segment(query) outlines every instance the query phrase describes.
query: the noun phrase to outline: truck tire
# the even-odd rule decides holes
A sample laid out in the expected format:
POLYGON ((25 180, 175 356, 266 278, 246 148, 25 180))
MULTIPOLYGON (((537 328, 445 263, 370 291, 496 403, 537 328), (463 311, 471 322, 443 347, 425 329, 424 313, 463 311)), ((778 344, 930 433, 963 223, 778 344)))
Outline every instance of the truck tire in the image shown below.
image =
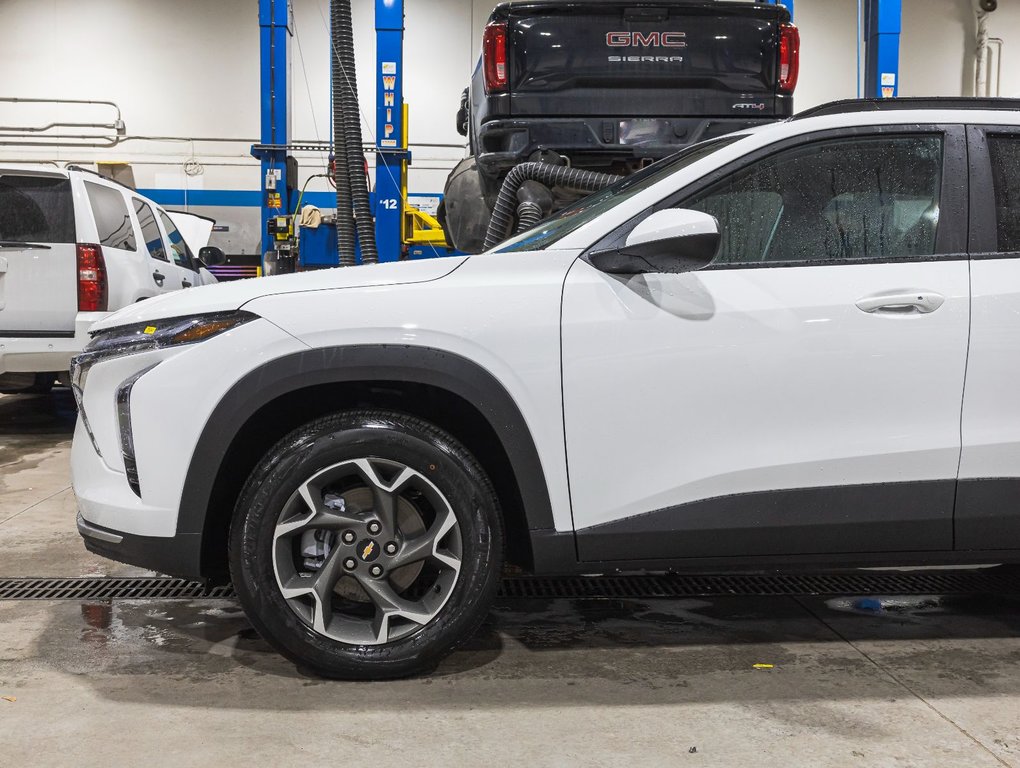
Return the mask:
POLYGON ((249 477, 235 508, 229 539, 229 564, 234 587, 251 622, 263 638, 296 664, 324 676, 345 679, 390 679, 429 671, 452 649, 471 636, 486 615, 499 583, 503 558, 503 532, 498 503, 489 480, 475 459, 455 438, 421 419, 395 412, 359 410, 328 415, 294 430, 269 451, 249 477))
POLYGON ((482 177, 474 157, 461 161, 449 175, 445 187, 440 220, 449 243, 458 250, 468 253, 480 253, 484 248, 484 242, 492 210, 486 198, 482 177))

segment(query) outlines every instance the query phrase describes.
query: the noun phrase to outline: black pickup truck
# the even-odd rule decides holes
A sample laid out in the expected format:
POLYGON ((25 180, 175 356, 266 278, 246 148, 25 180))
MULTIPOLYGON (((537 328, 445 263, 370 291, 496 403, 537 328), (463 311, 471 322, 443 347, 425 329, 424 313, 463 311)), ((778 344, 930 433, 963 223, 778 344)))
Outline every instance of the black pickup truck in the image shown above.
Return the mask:
MULTIPOLYGON (((496 197, 507 171, 521 162, 541 161, 624 176, 689 144, 754 125, 791 116, 798 70, 799 36, 785 7, 768 3, 715 0, 516 0, 496 5, 484 30, 482 53, 457 115, 457 129, 469 139, 470 155, 448 178, 442 215, 449 238, 462 250, 479 251, 496 197)), ((556 207, 569 202, 569 195, 556 194, 556 207)))

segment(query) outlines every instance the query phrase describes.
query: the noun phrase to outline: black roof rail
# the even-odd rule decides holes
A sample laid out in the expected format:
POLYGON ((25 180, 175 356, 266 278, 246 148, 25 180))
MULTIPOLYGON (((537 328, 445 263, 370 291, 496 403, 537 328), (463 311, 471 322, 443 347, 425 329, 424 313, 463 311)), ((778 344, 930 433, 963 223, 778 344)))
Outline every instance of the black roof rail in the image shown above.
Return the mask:
POLYGON ((890 99, 869 98, 865 99, 847 99, 825 103, 796 113, 792 119, 796 120, 802 118, 870 111, 886 111, 928 109, 973 109, 996 110, 1020 110, 1020 99, 996 97, 981 98, 975 97, 899 97, 890 99))

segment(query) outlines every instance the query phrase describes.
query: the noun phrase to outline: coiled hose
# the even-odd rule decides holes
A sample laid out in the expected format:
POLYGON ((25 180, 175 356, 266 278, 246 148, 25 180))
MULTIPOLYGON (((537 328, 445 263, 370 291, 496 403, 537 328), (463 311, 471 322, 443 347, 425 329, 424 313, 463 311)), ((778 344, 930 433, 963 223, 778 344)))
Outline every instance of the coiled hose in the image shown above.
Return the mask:
POLYGON ((529 180, 522 183, 516 194, 518 200, 517 213, 518 223, 516 233, 521 233, 535 226, 550 213, 553 206, 553 197, 550 189, 539 181, 529 180))
POLYGON ((518 224, 516 230, 516 235, 535 227, 544 217, 544 212, 540 206, 536 203, 531 201, 522 201, 517 208, 517 216, 518 224))
POLYGON ((336 190, 336 219, 339 266, 352 266, 356 264, 356 236, 346 142, 344 138, 344 105, 341 96, 341 86, 345 79, 339 52, 339 46, 341 19, 339 0, 334 0, 330 5, 331 36, 332 40, 331 71, 334 161, 333 173, 336 190))
MULTIPOLYGON (((360 106, 358 100, 354 40, 351 7, 351 0, 333 0, 332 12, 336 12, 336 24, 333 29, 334 39, 334 59, 339 59, 339 81, 334 81, 334 105, 339 94, 341 122, 334 121, 334 132, 342 131, 342 141, 345 146, 346 162, 345 172, 349 182, 355 229, 361 250, 362 263, 378 263, 378 253, 375 240, 374 223, 370 206, 362 139, 360 106)), ((341 142, 341 136, 333 139, 336 146, 341 142)))
POLYGON ((518 165, 511 169, 503 183, 496 201, 486 234, 484 244, 486 250, 492 248, 507 238, 512 230, 517 198, 517 191, 525 181, 532 180, 540 182, 550 187, 557 186, 580 192, 593 192, 602 189, 624 177, 616 175, 577 169, 540 162, 527 162, 518 165))

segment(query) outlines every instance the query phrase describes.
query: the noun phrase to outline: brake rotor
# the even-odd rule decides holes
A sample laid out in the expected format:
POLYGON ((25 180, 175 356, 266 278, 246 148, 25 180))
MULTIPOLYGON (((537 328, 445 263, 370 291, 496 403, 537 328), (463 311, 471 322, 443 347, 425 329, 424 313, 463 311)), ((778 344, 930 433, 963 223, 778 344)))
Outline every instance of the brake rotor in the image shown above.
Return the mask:
MULTIPOLYGON (((415 505, 407 498, 399 496, 397 506, 397 527, 405 541, 421 535, 427 531, 424 520, 415 505)), ((424 566, 424 561, 419 561, 393 570, 388 576, 389 582, 397 593, 402 593, 416 581, 424 566)), ((373 509, 374 503, 371 489, 364 487, 348 489, 341 494, 347 511, 365 511, 373 509)), ((359 603, 371 602, 363 587, 353 577, 345 576, 337 582, 333 592, 346 600, 359 603)))

